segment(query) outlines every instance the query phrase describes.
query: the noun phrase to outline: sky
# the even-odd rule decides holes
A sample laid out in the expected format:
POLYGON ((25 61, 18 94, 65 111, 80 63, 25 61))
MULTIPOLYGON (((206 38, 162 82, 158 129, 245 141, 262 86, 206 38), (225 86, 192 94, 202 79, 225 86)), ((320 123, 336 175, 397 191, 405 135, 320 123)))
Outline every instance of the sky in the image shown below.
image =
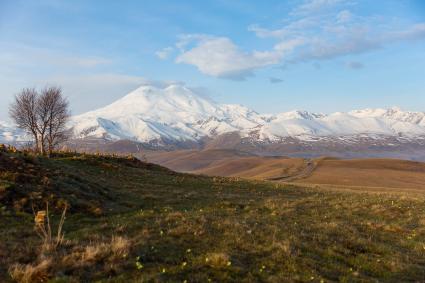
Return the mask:
POLYGON ((73 114, 78 114, 104 106, 116 100, 144 83, 181 83, 211 97, 216 102, 242 104, 261 113, 275 113, 297 109, 325 113, 367 108, 385 108, 397 106, 404 110, 425 111, 425 0, 325 0, 249 1, 245 0, 137 1, 72 0, 66 1, 42 0, 34 1, 0 0, 0 120, 8 120, 8 106, 17 92, 27 87, 61 86, 71 105, 73 114))

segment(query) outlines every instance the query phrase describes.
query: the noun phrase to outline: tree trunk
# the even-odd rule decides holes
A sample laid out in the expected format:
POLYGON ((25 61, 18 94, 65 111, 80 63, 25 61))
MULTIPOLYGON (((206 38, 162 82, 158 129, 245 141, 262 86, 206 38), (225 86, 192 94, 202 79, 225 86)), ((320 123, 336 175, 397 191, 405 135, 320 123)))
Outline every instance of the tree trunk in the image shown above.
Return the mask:
POLYGON ((38 135, 37 133, 33 131, 32 133, 34 138, 35 146, 34 148, 37 153, 38 153, 40 149, 39 148, 39 144, 38 135))

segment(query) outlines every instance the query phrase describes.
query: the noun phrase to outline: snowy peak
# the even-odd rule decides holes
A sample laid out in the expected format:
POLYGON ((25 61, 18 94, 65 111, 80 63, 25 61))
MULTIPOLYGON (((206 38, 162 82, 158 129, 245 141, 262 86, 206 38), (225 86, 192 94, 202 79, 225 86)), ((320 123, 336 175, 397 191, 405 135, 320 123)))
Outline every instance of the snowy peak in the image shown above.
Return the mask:
POLYGON ((166 86, 144 85, 108 106, 73 118, 72 123, 76 137, 81 138, 92 137, 110 140, 128 139, 141 142, 148 142, 199 141, 205 137, 213 137, 230 132, 238 132, 241 137, 248 137, 260 141, 277 141, 287 137, 291 137, 303 140, 309 140, 313 137, 346 136, 354 136, 358 135, 406 137, 425 136, 425 112, 406 112, 394 107, 389 109, 368 109, 328 114, 322 114, 296 110, 277 114, 261 115, 250 109, 240 105, 222 105, 200 95, 192 89, 180 84, 171 84, 166 86))
POLYGON ((425 121, 425 112, 417 112, 403 111, 398 107, 393 107, 388 109, 371 109, 357 110, 349 112, 349 114, 359 118, 372 117, 379 118, 383 118, 396 121, 413 123, 414 124, 419 124, 425 121))
POLYGON ((212 136, 256 126, 263 121, 256 112, 239 105, 220 105, 182 85, 173 84, 164 87, 144 85, 117 101, 106 107, 75 117, 72 122, 76 136, 81 138, 88 137, 93 137, 111 139, 129 139, 144 142, 149 142, 155 140, 174 140, 178 141, 191 140, 197 140, 205 136, 212 136))
POLYGON ((192 120, 203 117, 216 111, 216 106, 210 101, 201 97, 186 87, 179 85, 172 85, 162 88, 148 85, 144 85, 108 106, 98 110, 86 114, 100 115, 110 117, 119 117, 131 115, 141 115, 155 119, 159 118, 163 120, 167 120, 172 121, 176 114, 192 120))
POLYGON ((286 112, 275 115, 276 117, 276 119, 286 120, 295 119, 302 119, 311 120, 324 117, 326 115, 316 113, 312 113, 307 111, 294 110, 292 111, 286 112))

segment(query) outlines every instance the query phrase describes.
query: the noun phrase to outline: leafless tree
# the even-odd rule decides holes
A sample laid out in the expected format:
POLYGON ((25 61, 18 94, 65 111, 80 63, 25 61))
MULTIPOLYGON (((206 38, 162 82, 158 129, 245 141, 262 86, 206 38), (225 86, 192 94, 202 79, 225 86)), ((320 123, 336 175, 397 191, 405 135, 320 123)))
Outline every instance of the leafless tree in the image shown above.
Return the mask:
POLYGON ((69 119, 70 115, 68 108, 69 108, 69 104, 65 97, 62 94, 61 88, 55 87, 51 87, 43 89, 38 100, 37 107, 37 111, 39 118, 39 132, 43 139, 44 143, 47 147, 48 152, 50 155, 56 146, 67 139, 67 132, 66 125, 69 119))
POLYGON ((70 116, 69 109, 69 103, 62 94, 62 90, 57 87, 49 87, 42 90, 39 95, 35 89, 25 89, 15 97, 15 101, 10 105, 10 117, 14 120, 18 127, 24 129, 33 136, 37 151, 42 154, 48 153, 51 154, 55 147, 60 143, 66 140, 67 136, 67 132, 66 125, 70 116))
POLYGON ((38 92, 34 89, 26 88, 16 95, 14 102, 10 105, 9 112, 10 117, 14 120, 18 127, 26 131, 27 133, 32 135, 35 143, 36 150, 40 150, 41 141, 38 134, 38 129, 37 104, 38 92))

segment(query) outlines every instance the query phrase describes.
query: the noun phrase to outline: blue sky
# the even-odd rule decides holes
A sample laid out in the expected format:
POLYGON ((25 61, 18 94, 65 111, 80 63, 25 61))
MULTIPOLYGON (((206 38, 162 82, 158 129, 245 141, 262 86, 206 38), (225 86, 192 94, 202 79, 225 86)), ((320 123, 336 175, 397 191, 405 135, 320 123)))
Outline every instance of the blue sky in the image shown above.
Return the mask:
POLYGON ((7 119, 7 107, 16 92, 25 87, 42 87, 47 84, 62 86, 72 105, 72 113, 77 114, 106 105, 147 81, 162 82, 180 82, 207 94, 220 103, 240 103, 263 113, 273 113, 295 109, 323 112, 344 111, 355 109, 398 106, 406 110, 425 111, 425 0, 386 0, 378 1, 347 0, 227 1, 222 0, 210 1, 87 1, 83 0, 65 1, 42 0, 36 1, 0 0, 0 119, 7 119))

